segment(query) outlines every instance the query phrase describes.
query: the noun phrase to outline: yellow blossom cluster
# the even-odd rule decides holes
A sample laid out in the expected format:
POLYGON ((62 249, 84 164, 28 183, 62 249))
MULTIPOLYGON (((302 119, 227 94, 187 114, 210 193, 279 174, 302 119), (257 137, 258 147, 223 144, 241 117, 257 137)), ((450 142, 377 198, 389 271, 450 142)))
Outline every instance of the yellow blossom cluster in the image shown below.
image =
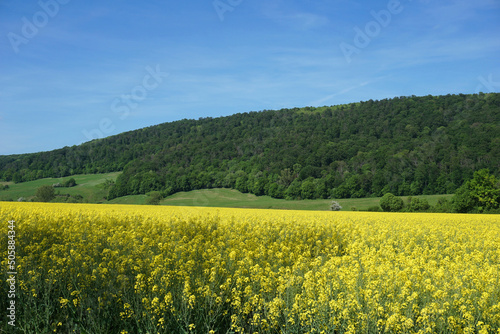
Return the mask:
MULTIPOLYGON (((96 333, 500 333, 500 215, 482 215, 289 211, 215 208, 23 203, 0 203, 0 223, 3 236, 0 249, 2 272, 7 272, 7 237, 8 221, 15 221, 17 289, 16 298, 16 324, 22 332, 96 333)), ((1 295, 6 296, 9 287, 5 275, 0 288, 1 295)), ((7 309, 7 298, 0 298, 0 309, 7 309)), ((3 316, 0 329, 9 329, 3 316)))

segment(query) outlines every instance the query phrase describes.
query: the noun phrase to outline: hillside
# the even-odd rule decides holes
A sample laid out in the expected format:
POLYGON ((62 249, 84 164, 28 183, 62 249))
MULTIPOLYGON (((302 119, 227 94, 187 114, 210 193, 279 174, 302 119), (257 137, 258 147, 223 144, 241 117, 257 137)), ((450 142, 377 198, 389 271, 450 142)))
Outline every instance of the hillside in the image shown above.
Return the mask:
POLYGON ((20 199, 27 201, 35 200, 35 195, 38 188, 42 186, 51 186, 55 184, 61 184, 73 177, 76 182, 76 186, 70 187, 58 187, 55 189, 57 195, 53 202, 83 202, 100 203, 104 202, 108 192, 108 188, 118 176, 119 172, 113 173, 78 175, 74 175, 64 178, 47 178, 19 183, 7 182, 0 182, 0 201, 16 201, 20 199))
POLYGON ((266 195, 277 198, 302 199, 325 198, 355 198, 381 195, 388 191, 398 195, 442 194, 452 193, 477 170, 488 167, 498 177, 500 162, 500 93, 491 94, 406 97, 317 108, 312 107, 243 113, 226 117, 185 120, 162 124, 54 151, 20 155, 0 156, 0 180, 21 182, 50 177, 57 178, 75 174, 105 173, 123 171, 110 191, 109 199, 130 195, 144 194, 153 190, 159 190, 166 196, 177 192, 211 188, 231 188, 257 195, 266 195))
MULTIPOLYGON (((6 182, 0 182, 0 196, 0 201, 16 201, 21 198, 24 202, 36 200, 35 195, 38 188, 45 185, 51 185, 64 182, 71 178, 75 179, 77 185, 69 188, 56 188, 56 198, 51 202, 73 203, 77 202, 90 203, 121 204, 143 205, 147 203, 148 195, 130 195, 117 198, 107 201, 108 185, 114 181, 120 173, 76 175, 65 178, 48 178, 20 183, 6 182), (1 190, 7 184, 7 189, 1 190)), ((161 200, 161 205, 176 206, 197 206, 269 209, 304 210, 330 210, 331 199, 323 199, 294 201, 272 198, 268 196, 257 196, 248 193, 244 194, 234 189, 214 188, 175 193, 161 200)), ((342 199, 338 201, 342 207, 341 211, 363 210, 365 211, 372 207, 379 206, 380 198, 376 197, 358 198, 342 199)), ((452 195, 425 195, 421 196, 414 196, 413 198, 425 199, 430 205, 435 206, 438 200, 443 198, 450 199, 452 195)), ((408 198, 402 198, 406 203, 408 198)))

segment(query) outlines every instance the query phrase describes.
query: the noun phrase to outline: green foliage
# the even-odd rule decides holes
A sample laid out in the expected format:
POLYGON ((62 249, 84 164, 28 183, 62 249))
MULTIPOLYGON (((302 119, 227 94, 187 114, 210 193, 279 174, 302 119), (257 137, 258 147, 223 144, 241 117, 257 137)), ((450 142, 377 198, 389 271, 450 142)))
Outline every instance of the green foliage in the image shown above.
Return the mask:
POLYGON ((314 179, 311 177, 301 183, 301 198, 304 199, 311 199, 315 198, 315 194, 316 188, 315 189, 314 179))
POLYGON ((445 198, 439 198, 437 201, 437 202, 433 209, 434 212, 447 213, 449 213, 453 211, 452 202, 445 198))
POLYGON ((379 207, 381 206, 371 206, 367 208, 366 211, 373 212, 380 212, 383 210, 379 207))
POLYGON ((297 179, 295 179, 290 185, 285 192, 286 199, 301 199, 301 182, 297 179))
POLYGON ((45 185, 43 185, 37 189, 35 196, 37 200, 37 201, 44 202, 49 202, 55 198, 56 194, 55 195, 55 190, 53 186, 45 185))
POLYGON ((491 94, 408 97, 363 102, 333 107, 298 108, 236 114, 226 117, 171 122, 49 152, 6 156, 0 156, 0 180, 23 182, 46 178, 60 178, 76 174, 90 174, 124 171, 109 190, 108 199, 157 191, 163 194, 224 187, 254 194, 290 199, 307 198, 348 198, 377 197, 389 192, 399 196, 452 193, 478 170, 488 167, 499 178, 500 148, 500 93, 491 94), (311 192, 311 181, 315 188, 311 192))
POLYGON ((102 188, 108 190, 114 186, 115 182, 114 180, 109 179, 105 179, 105 180, 102 184, 102 188))
POLYGON ((73 187, 77 185, 76 180, 73 178, 71 178, 69 179, 63 183, 63 187, 73 187))
POLYGON ((269 185, 268 194, 269 196, 279 199, 284 198, 284 194, 285 188, 283 185, 279 185, 276 183, 272 183, 269 185))
POLYGON ((500 181, 495 176, 490 174, 488 169, 483 169, 474 173, 473 178, 461 186, 457 191, 452 200, 454 210, 461 213, 476 212, 480 213, 493 210, 500 208, 500 181))
POLYGON ((63 203, 82 203, 85 201, 84 200, 83 196, 78 194, 74 195, 66 194, 57 194, 53 200, 52 201, 52 202, 63 203))
POLYGON ((406 211, 411 212, 422 212, 426 211, 430 209, 430 206, 427 200, 423 198, 422 199, 410 196, 407 200, 406 211))
POLYGON ((162 198, 162 196, 159 191, 154 191, 148 194, 149 195, 146 201, 146 204, 151 205, 159 205, 162 198))
POLYGON ((381 207, 383 211, 390 212, 397 212, 402 210, 404 206, 404 203, 402 199, 398 197, 391 193, 386 193, 380 200, 380 207, 381 207))

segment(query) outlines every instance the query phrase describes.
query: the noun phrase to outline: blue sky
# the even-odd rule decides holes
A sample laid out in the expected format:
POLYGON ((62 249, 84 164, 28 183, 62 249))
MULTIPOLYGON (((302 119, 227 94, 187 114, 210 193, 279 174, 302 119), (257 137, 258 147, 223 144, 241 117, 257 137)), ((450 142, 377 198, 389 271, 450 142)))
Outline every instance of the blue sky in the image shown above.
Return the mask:
POLYGON ((449 1, 409 0, 368 1, 228 0, 156 1, 5 0, 0 3, 0 155, 44 151, 78 144, 96 138, 184 118, 217 117, 242 112, 309 106, 322 106, 411 95, 435 95, 500 91, 500 0, 465 0, 449 1))

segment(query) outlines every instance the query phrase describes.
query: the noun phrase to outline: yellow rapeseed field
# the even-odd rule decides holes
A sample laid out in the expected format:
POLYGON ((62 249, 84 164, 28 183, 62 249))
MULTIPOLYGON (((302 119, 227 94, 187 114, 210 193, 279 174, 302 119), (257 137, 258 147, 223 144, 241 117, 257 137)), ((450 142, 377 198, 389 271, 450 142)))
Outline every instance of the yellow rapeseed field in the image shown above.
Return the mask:
POLYGON ((210 208, 22 203, 0 203, 0 222, 3 237, 0 250, 2 270, 0 331, 27 333, 348 333, 500 333, 500 215, 482 215, 286 211, 210 208), (11 288, 8 279, 8 233, 13 229, 15 233, 16 287, 14 299, 6 298, 11 288), (15 328, 8 324, 7 308, 11 300, 16 300, 15 328), (13 228, 7 221, 15 221, 13 228))

